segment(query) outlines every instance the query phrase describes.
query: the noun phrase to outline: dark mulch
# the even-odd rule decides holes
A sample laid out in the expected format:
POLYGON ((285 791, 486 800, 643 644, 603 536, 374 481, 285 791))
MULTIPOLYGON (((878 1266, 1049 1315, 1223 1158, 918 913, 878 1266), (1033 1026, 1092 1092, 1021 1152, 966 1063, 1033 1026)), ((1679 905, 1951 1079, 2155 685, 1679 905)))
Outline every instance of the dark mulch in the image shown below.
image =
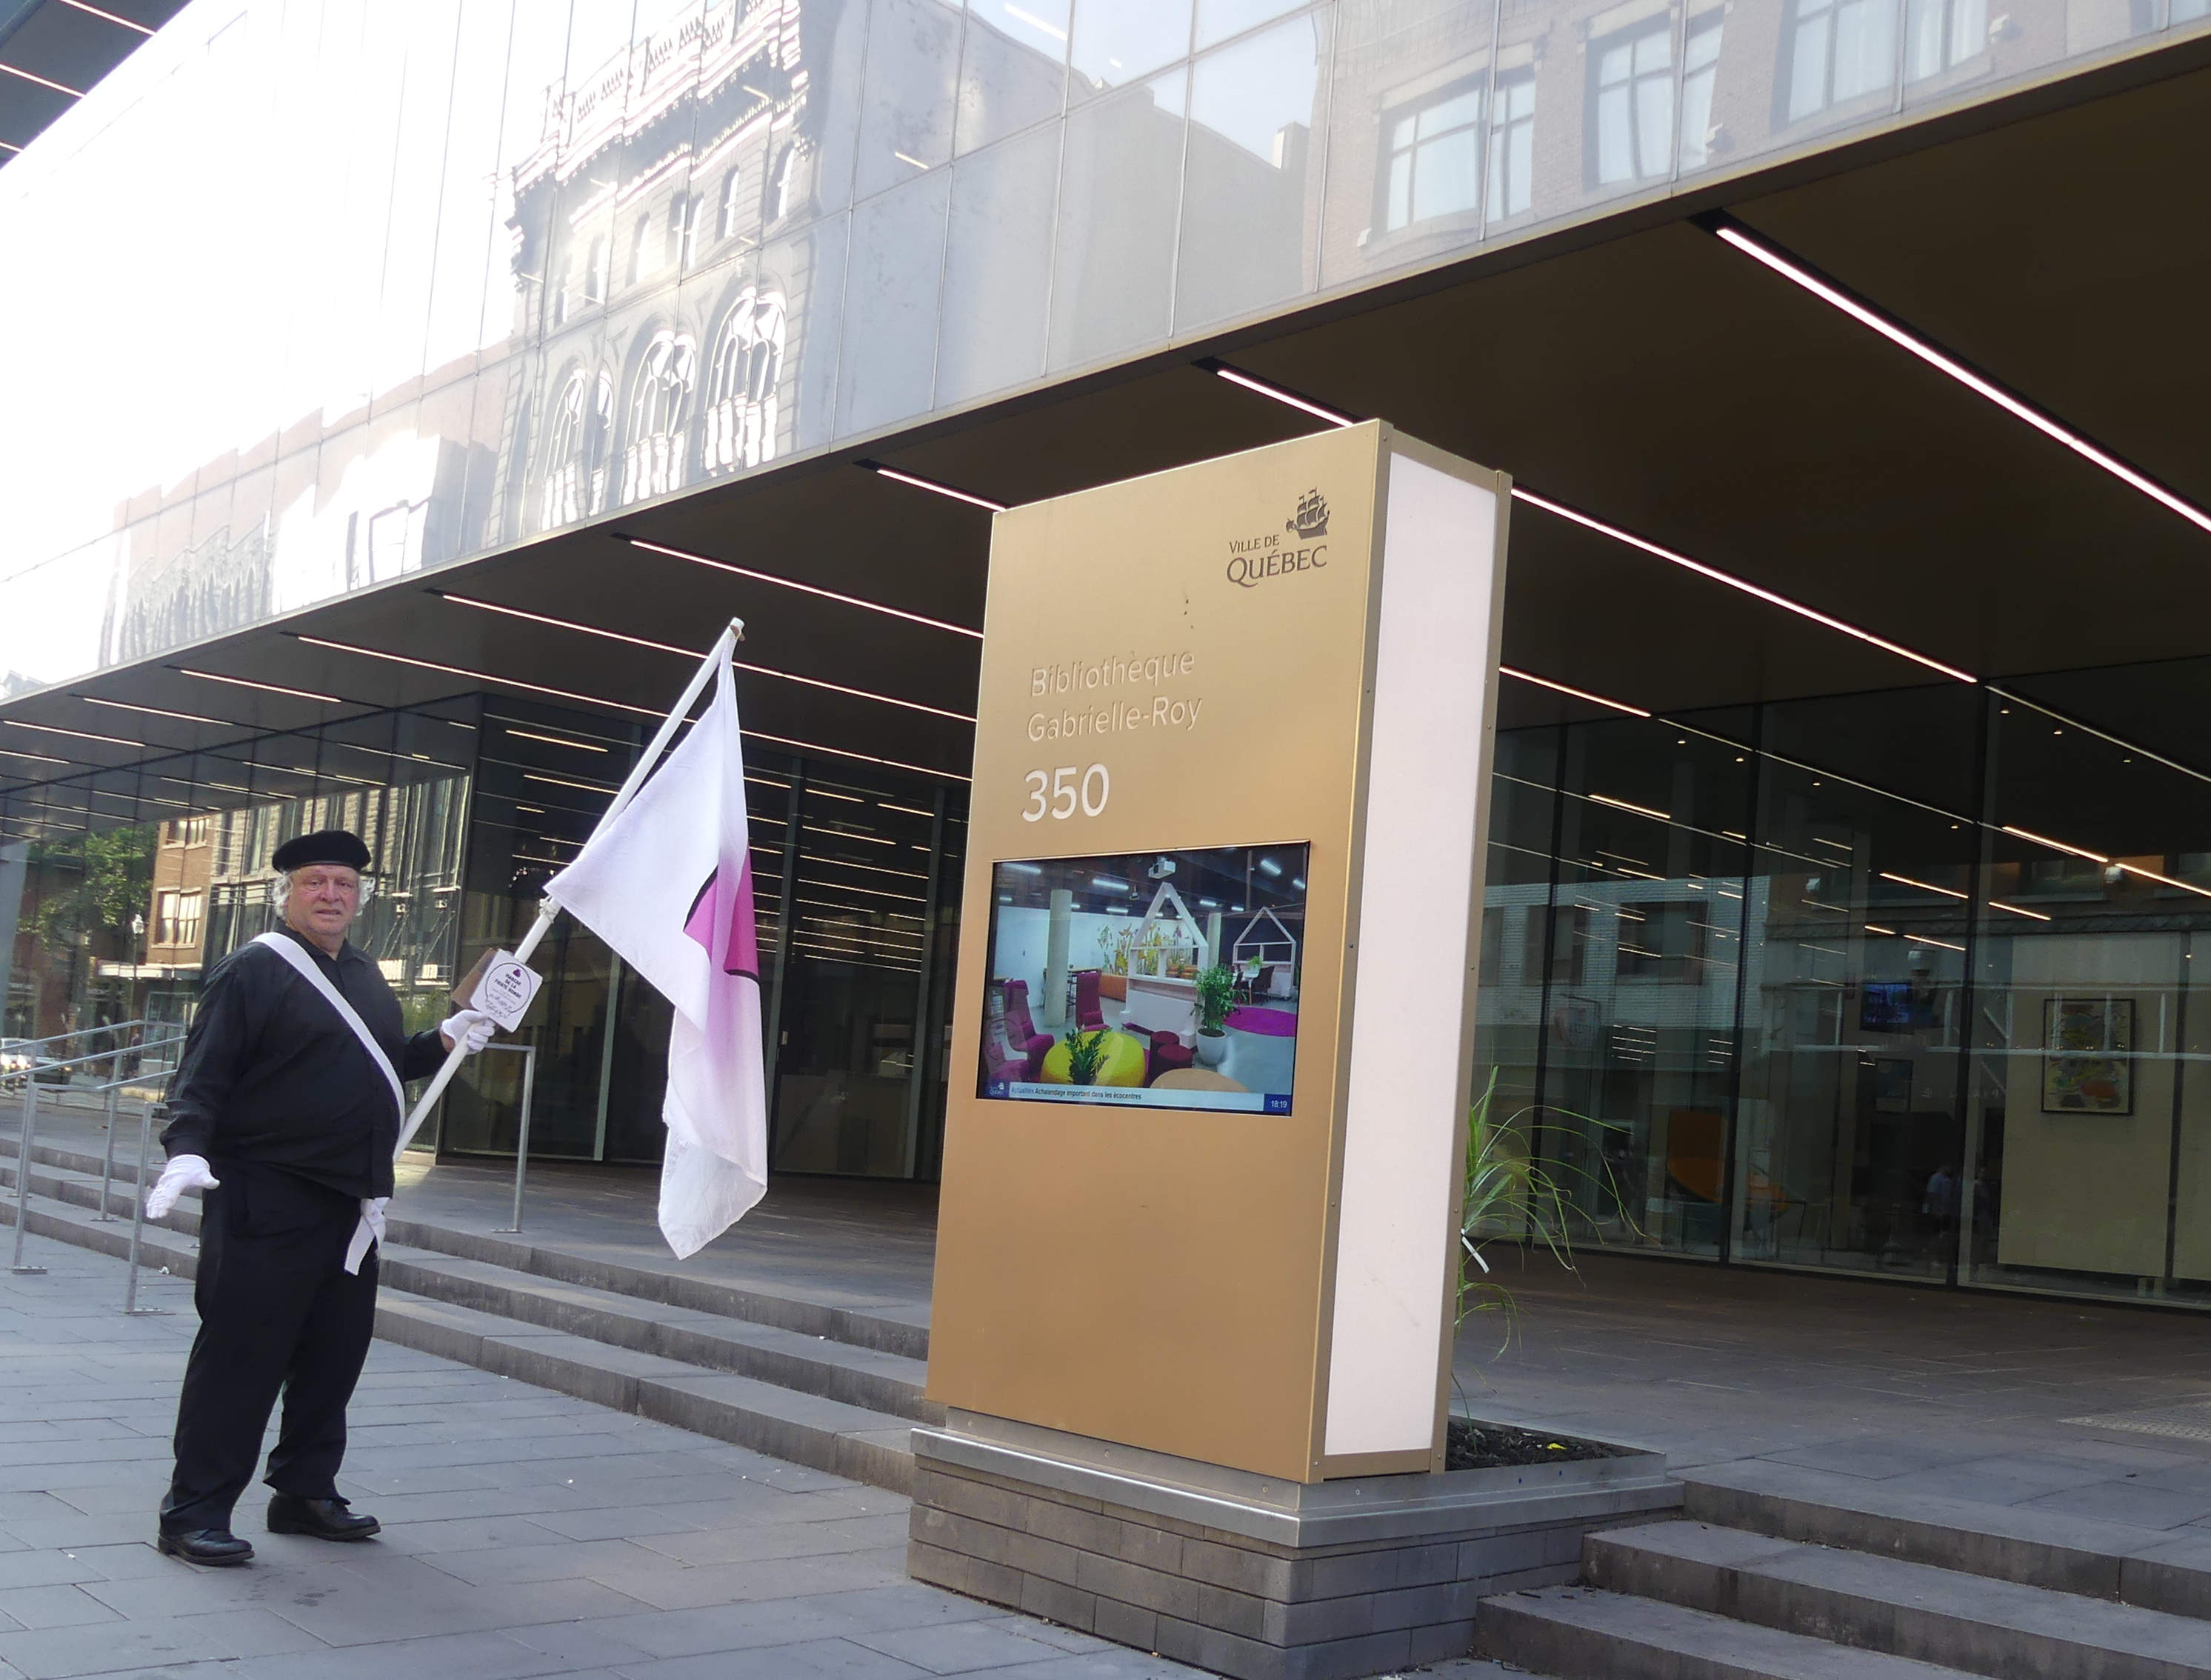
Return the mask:
POLYGON ((1628 1455, 1634 1450, 1567 1435, 1543 1434, 1507 1425, 1487 1423, 1454 1417, 1447 1428, 1446 1471, 1525 1465, 1550 1462, 1595 1459, 1628 1455))

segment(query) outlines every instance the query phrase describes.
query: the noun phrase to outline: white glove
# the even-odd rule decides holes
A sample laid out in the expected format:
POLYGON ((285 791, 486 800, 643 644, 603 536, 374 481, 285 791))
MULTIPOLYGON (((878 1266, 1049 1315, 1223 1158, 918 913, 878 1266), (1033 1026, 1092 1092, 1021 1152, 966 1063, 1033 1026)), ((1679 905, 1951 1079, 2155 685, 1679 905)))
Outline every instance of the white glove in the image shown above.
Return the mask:
POLYGON ((193 1154, 183 1154, 169 1159, 155 1185, 147 1192, 146 1209, 148 1217, 157 1220, 169 1214, 184 1192, 190 1190, 204 1190, 218 1187, 220 1181, 213 1176, 208 1160, 193 1154))
POLYGON ((491 1038, 498 1025, 488 1015, 472 1010, 463 1010, 448 1017, 440 1026, 440 1033, 449 1048, 459 1044, 468 1056, 479 1053, 491 1038))
POLYGON ((361 1263, 372 1245, 380 1245, 385 1238, 389 1198, 362 1198, 360 1204, 360 1217, 349 1243, 343 1270, 348 1274, 357 1275, 361 1263))

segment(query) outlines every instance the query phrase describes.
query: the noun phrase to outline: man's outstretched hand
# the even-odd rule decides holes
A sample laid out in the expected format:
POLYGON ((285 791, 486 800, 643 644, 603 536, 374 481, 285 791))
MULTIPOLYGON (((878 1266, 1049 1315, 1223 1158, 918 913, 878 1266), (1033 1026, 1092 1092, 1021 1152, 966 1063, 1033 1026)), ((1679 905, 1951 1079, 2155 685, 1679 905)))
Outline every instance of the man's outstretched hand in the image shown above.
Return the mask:
POLYGON ((158 1220, 169 1214, 185 1191, 218 1188, 220 1182, 212 1174, 209 1161, 197 1155, 186 1154, 170 1158, 155 1185, 147 1192, 146 1210, 148 1217, 158 1220))

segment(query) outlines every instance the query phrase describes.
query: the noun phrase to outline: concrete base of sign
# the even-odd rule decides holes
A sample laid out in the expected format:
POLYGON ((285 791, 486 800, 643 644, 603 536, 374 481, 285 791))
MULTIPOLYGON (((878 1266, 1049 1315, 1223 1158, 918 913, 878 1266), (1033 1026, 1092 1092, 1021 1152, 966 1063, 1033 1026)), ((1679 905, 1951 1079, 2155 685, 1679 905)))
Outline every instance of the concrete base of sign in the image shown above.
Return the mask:
POLYGON ((1583 1532, 1674 1513, 1684 1496, 1657 1453, 1543 1466, 1365 1477, 1301 1485, 957 1410, 941 1429, 917 1428, 908 1568, 912 1577, 1243 1680, 1340 1680, 1464 1654, 1471 1647, 1477 1601, 1493 1593, 1576 1580, 1583 1532))

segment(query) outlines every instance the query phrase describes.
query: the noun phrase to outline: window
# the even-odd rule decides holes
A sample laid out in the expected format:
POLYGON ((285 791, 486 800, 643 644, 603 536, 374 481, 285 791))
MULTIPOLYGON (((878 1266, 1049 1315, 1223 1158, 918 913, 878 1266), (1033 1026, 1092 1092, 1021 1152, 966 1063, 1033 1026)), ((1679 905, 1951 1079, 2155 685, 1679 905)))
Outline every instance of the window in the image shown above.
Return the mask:
POLYGON ((1662 178, 1670 171, 1674 118, 1674 86, 1670 17, 1664 13, 1591 44, 1589 58, 1591 88, 1594 175, 1597 184, 1608 185, 1662 178))
POLYGON ((627 418, 627 445, 624 453, 621 499, 626 504, 678 488, 682 482, 689 402, 696 376, 695 342, 690 337, 663 331, 653 338, 638 370, 627 418))
POLYGON ((613 416, 613 382, 604 373, 594 378, 579 370, 571 374, 558 401, 550 428, 541 502, 541 529, 555 528, 604 511, 606 466, 613 416))
POLYGON ((1523 979, 1531 984, 1547 977, 1551 983, 1578 986, 1584 983, 1590 932, 1590 910, 1584 906, 1560 906, 1547 914, 1541 907, 1531 909, 1525 925, 1523 953, 1523 979))
POLYGON ((164 889, 157 895, 153 944, 166 947, 196 946, 200 943, 205 898, 204 891, 164 889))
POLYGON ((741 194, 742 179, 741 166, 732 164, 724 176, 720 194, 717 226, 717 238, 726 240, 735 237, 739 230, 741 194))
POLYGON ((566 324, 570 311, 571 277, 569 266, 564 262, 550 296, 549 311, 553 325, 557 327, 566 324))
POLYGON ((647 255, 650 225, 650 213, 640 213, 633 227, 625 283, 634 285, 651 272, 647 261, 647 255))
POLYGON ((176 846, 190 846, 203 845, 208 841, 209 831, 209 819, 204 816, 177 820, 163 824, 164 845, 176 846))
POLYGON ((1907 25, 1907 76, 1914 81, 1938 75, 1974 58, 1985 49, 1988 30, 1986 0, 1911 0, 1907 25))
POLYGON ((791 193, 796 167, 796 146, 787 142, 777 155, 764 183, 763 218, 771 223, 780 219, 791 209, 791 193))
POLYGON ((715 347, 709 373, 701 453, 707 473, 720 473, 758 465, 775 456, 779 379, 784 346, 784 300, 780 293, 748 291, 742 293, 726 316, 715 347))
POLYGON ((367 523, 368 577, 362 581, 383 583, 419 566, 422 562, 429 501, 427 497, 420 502, 399 502, 371 514, 367 523))
POLYGON ((600 237, 591 240, 588 249, 584 297, 586 305, 603 302, 608 290, 609 252, 607 239, 600 237))
POLYGON ((1707 161, 1714 136, 1711 107, 1722 38, 1722 13, 1717 9, 1703 17, 1690 19, 1685 45, 1681 129, 1681 162, 1685 168, 1702 167, 1707 161))
POLYGON ((1493 222, 1525 212, 1532 207, 1532 155, 1536 91, 1533 65, 1528 65, 1510 72, 1499 71, 1496 78, 1491 117, 1487 220, 1493 222))
POLYGON ((1801 120, 1835 106, 1888 88, 1894 72, 1894 0, 1796 0, 1790 40, 1787 115, 1790 121, 1801 120))
POLYGON ((675 193, 671 199, 668 216, 663 259, 667 266, 680 269, 688 267, 693 260, 695 248, 695 226, 699 204, 694 195, 687 191, 675 193))
POLYGON ((1480 189, 1481 116, 1485 76, 1475 75, 1445 87, 1419 102, 1389 111, 1384 117, 1385 147, 1380 186, 1383 227, 1390 233, 1437 217, 1475 209, 1480 189))
POLYGON ((1691 912, 1703 909, 1680 902, 1645 901, 1617 906, 1617 973, 1622 977, 1687 979, 1701 979, 1708 924, 1691 912))
POLYGON ((177 895, 176 933, 172 943, 183 946, 197 946, 201 941, 205 896, 203 890, 194 889, 177 895))

